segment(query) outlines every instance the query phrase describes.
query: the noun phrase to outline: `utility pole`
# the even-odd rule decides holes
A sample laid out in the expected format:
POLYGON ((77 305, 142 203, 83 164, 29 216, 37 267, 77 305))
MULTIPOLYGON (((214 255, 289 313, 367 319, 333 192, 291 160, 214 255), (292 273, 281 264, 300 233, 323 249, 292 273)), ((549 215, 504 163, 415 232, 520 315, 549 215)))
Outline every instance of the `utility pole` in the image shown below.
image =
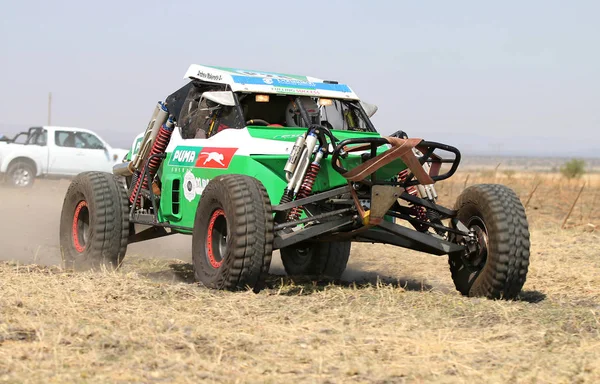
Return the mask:
POLYGON ((52 98, 52 94, 53 93, 49 92, 48 97, 48 124, 46 125, 50 126, 51 124, 51 110, 52 98))

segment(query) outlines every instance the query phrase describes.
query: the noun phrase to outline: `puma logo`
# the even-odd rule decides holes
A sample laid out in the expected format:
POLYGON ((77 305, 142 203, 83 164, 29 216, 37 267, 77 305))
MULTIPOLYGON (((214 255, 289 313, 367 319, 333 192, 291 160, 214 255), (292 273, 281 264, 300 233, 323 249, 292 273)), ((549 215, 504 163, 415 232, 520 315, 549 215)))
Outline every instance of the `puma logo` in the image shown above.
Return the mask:
POLYGON ((206 156, 206 158, 203 163, 203 165, 205 165, 210 162, 212 161, 216 162, 222 166, 226 166, 223 162, 224 158, 224 155, 218 152, 209 152, 207 153, 200 153, 200 156, 206 156))

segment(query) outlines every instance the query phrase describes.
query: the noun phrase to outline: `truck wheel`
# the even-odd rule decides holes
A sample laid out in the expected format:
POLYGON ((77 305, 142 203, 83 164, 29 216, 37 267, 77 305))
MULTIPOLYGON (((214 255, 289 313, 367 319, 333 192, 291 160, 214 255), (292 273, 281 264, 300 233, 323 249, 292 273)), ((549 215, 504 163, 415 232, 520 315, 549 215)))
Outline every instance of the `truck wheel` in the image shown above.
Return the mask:
POLYGON ((327 243, 315 243, 305 247, 300 246, 294 247, 288 247, 280 249, 282 262, 288 275, 302 275, 315 276, 321 278, 333 280, 338 280, 341 276, 346 268, 350 253, 351 247, 351 242, 329 242, 327 243))
POLYGON ((528 224, 524 208, 515 192, 504 185, 484 184, 469 187, 458 197, 455 207, 458 211, 458 219, 470 229, 475 231, 478 241, 478 250, 468 257, 463 254, 449 254, 449 261, 452 278, 458 291, 467 296, 480 296, 495 299, 513 299, 519 294, 525 282, 529 264, 530 246, 528 224))
POLYGON ((32 187, 34 182, 36 172, 33 166, 27 162, 21 161, 16 161, 8 167, 7 174, 7 180, 10 185, 14 187, 21 188, 25 188, 32 187))
POLYGON ((121 263, 126 253, 129 231, 129 203, 126 192, 121 181, 111 174, 102 172, 85 172, 76 176, 68 188, 63 205, 60 226, 60 243, 65 267, 80 270, 105 266, 112 269, 117 268, 121 263))
POLYGON ((211 180, 203 191, 195 218, 192 243, 192 253, 196 279, 208 287, 216 289, 237 290, 251 288, 256 292, 260 290, 271 261, 273 238, 273 215, 268 194, 260 181, 251 177, 240 175, 224 175, 211 180))

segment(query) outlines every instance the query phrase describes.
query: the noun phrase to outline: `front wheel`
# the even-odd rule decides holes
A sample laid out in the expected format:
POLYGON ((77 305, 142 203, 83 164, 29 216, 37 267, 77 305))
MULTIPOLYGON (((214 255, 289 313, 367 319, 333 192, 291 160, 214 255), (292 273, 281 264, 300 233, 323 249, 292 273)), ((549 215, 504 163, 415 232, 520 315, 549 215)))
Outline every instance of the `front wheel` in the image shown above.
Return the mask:
POLYGON ((232 290, 251 288, 256 292, 260 290, 271 261, 273 238, 273 215, 268 195, 262 183, 254 178, 241 175, 224 175, 211 180, 204 190, 197 209, 193 231, 192 248, 193 263, 196 279, 209 288, 232 290))
POLYGON ((100 267, 117 268, 121 263, 126 253, 129 231, 129 203, 126 192, 120 180, 112 174, 101 172, 85 172, 76 176, 68 188, 63 205, 60 224, 60 244, 65 267, 79 270, 100 267))
POLYGON ((467 296, 478 296, 496 299, 515 299, 520 292, 525 282, 529 264, 530 246, 528 224, 524 208, 515 192, 504 185, 490 184, 469 186, 458 198, 455 207, 458 212, 457 218, 476 235, 476 250, 468 255, 463 253, 449 254, 449 261, 452 278, 458 291, 467 296))

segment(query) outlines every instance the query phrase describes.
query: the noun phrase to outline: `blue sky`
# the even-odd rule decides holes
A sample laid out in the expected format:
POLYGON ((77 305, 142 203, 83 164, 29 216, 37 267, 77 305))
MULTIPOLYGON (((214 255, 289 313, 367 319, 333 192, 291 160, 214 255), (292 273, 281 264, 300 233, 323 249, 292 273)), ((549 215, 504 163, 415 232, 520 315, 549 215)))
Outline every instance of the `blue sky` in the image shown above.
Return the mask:
POLYGON ((592 1, 368 1, 324 1, 318 2, 242 1, 101 1, 24 1, 4 3, 0 15, 0 131, 6 133, 47 122, 46 104, 48 91, 53 93, 53 124, 84 127, 94 130, 114 145, 125 146, 144 128, 155 103, 185 83, 182 77, 190 63, 216 65, 310 75, 348 83, 362 99, 380 106, 373 123, 385 134, 401 128, 413 136, 455 145, 467 153, 489 154, 578 155, 595 156, 600 140, 600 22, 600 2, 592 1))

